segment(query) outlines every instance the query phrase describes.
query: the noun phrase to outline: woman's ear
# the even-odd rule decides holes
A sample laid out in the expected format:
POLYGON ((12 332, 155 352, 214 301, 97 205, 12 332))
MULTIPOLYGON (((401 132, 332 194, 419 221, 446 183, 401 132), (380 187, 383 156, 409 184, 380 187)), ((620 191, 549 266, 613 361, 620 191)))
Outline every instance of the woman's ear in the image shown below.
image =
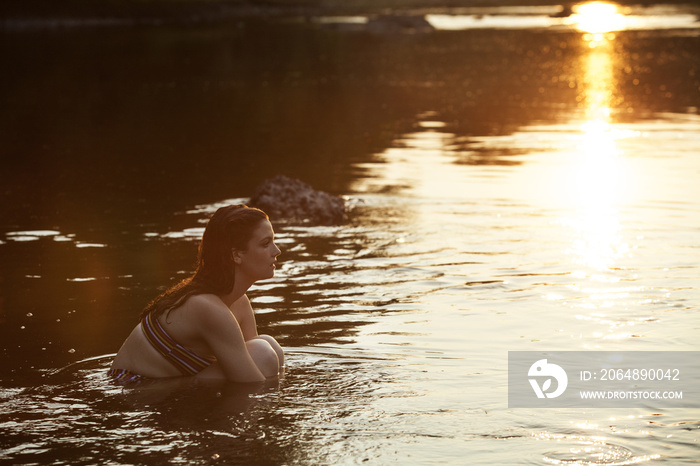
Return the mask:
POLYGON ((239 251, 235 249, 232 249, 231 255, 232 253, 232 258, 235 264, 239 264, 241 263, 241 259, 239 251))

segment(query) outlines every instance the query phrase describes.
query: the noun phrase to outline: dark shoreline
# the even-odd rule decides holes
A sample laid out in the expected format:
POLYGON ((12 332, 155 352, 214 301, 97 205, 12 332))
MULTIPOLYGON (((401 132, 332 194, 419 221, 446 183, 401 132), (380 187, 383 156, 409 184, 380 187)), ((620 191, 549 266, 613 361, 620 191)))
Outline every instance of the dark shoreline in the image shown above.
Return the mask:
MULTIPOLYGON (((562 10, 566 7, 580 2, 573 1, 539 0, 504 0, 495 5, 493 1, 467 0, 438 1, 426 0, 358 0, 354 1, 330 0, 287 1, 191 0, 4 0, 0 6, 0 25, 26 21, 57 21, 86 22, 95 25, 147 25, 212 23, 249 18, 267 18, 299 16, 346 15, 370 15, 384 13, 413 14, 420 15, 433 12, 443 12, 454 9, 467 8, 487 8, 527 6, 561 6, 562 10)), ((697 14, 700 10, 699 6, 690 2, 655 0, 618 0, 618 5, 648 7, 662 5, 676 6, 697 14)))

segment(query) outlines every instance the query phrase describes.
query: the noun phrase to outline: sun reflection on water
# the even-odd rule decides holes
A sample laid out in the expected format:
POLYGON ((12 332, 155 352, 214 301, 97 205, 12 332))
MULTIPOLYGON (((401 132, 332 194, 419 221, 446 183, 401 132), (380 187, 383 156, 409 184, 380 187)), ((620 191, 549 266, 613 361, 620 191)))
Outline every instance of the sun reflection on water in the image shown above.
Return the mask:
MULTIPOLYGON (((602 42, 592 49, 584 61, 584 91, 581 97, 585 112, 585 119, 580 127, 582 136, 571 168, 573 196, 572 216, 564 222, 576 230, 576 236, 569 252, 574 256, 574 264, 600 271, 612 268, 617 258, 628 250, 621 237, 621 227, 617 208, 621 192, 625 190, 624 173, 617 141, 622 135, 615 131, 610 122, 611 110, 615 97, 614 57, 609 43, 602 42)), ((596 7, 590 12, 609 10, 596 7)), ((599 40, 584 35, 586 41, 599 40)))
POLYGON ((574 13, 570 19, 577 28, 581 31, 596 35, 626 29, 626 20, 624 15, 620 13, 617 5, 610 3, 598 1, 576 5, 572 9, 574 13))

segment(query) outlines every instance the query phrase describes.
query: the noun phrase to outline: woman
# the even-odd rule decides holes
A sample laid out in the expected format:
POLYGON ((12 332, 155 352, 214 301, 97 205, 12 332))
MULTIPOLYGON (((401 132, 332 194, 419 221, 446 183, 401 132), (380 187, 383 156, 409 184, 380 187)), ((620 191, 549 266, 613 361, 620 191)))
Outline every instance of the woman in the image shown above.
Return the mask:
POLYGON ((150 303, 141 314, 141 321, 126 339, 116 356, 109 374, 114 380, 124 383, 149 378, 192 376, 204 378, 223 378, 237 382, 260 382, 277 375, 284 362, 282 347, 269 335, 258 335, 255 317, 250 302, 245 293, 254 282, 274 276, 276 258, 281 252, 274 243, 274 232, 266 214, 260 210, 242 205, 232 205, 218 209, 208 222, 199 247, 198 264, 194 275, 170 289, 150 303))

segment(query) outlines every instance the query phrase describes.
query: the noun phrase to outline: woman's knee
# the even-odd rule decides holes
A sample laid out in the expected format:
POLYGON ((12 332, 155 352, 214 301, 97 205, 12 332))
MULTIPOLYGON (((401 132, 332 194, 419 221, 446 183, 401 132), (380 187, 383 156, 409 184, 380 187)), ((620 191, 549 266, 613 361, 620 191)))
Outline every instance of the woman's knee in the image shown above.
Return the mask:
POLYGON ((247 348, 253 360, 265 377, 273 377, 279 374, 279 361, 276 350, 265 339, 255 338, 246 342, 247 348))
POLYGON ((268 342, 273 349, 277 354, 279 367, 284 366, 284 352, 282 348, 276 340, 272 336, 263 334, 255 338, 263 339, 268 342))

